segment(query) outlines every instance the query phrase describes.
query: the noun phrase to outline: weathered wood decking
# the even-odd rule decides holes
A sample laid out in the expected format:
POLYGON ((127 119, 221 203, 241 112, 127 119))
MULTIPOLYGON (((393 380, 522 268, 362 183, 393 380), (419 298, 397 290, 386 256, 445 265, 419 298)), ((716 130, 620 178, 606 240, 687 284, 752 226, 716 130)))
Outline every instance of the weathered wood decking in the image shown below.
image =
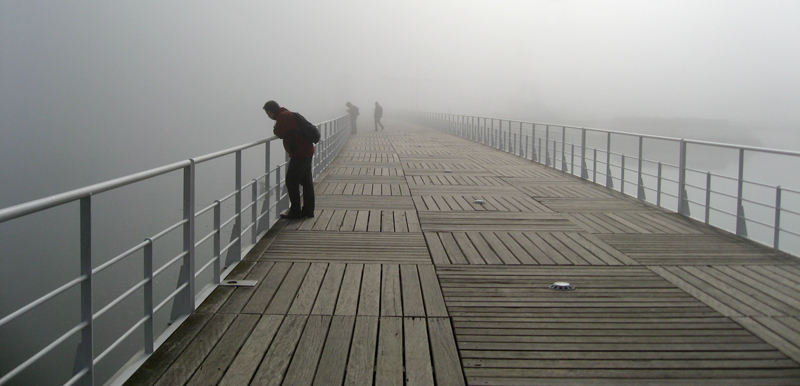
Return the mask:
POLYGON ((557 171, 475 143, 407 123, 389 122, 385 132, 363 132, 352 138, 318 184, 316 218, 278 223, 231 275, 232 279, 258 280, 257 287, 219 287, 127 383, 131 385, 699 385, 800 385, 800 261, 557 171), (577 290, 560 292, 548 288, 554 281, 569 281, 577 290))

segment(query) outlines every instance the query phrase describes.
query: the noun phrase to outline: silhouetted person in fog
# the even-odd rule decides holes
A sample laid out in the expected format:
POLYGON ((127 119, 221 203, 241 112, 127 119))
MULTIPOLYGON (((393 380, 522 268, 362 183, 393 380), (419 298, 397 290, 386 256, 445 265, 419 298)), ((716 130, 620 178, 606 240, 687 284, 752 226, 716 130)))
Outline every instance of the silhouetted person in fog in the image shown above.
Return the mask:
POLYGON ((354 105, 347 101, 346 105, 348 108, 348 112, 350 116, 351 120, 351 133, 356 135, 357 131, 357 126, 356 121, 357 117, 359 114, 359 109, 354 105))
POLYGON ((281 107, 274 101, 268 101, 263 107, 268 117, 276 121, 273 133, 282 140, 284 148, 290 158, 287 168, 285 179, 290 202, 290 210, 285 214, 280 214, 281 218, 295 219, 307 217, 314 217, 315 201, 312 171, 312 162, 315 149, 314 145, 300 135, 299 125, 293 113, 285 108, 281 107), (300 186, 303 187, 303 200, 301 208, 300 195, 300 186))
POLYGON ((383 113, 383 109, 379 104, 378 102, 375 102, 374 116, 375 124, 375 131, 378 131, 378 126, 380 126, 382 131, 383 129, 384 131, 384 127, 380 121, 382 117, 383 113))

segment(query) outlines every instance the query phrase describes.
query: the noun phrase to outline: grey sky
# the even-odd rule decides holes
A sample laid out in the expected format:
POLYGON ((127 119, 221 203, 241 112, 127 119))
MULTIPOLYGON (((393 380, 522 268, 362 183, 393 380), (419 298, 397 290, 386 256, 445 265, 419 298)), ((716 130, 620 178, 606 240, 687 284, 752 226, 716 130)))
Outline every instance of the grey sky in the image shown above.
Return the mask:
POLYGON ((0 1, 0 142, 4 161, 46 157, 53 150, 87 160, 85 168, 91 170, 94 160, 125 158, 132 172, 263 137, 269 126, 259 107, 272 98, 318 122, 343 113, 346 100, 369 110, 376 99, 382 102, 389 117, 399 107, 558 122, 631 116, 701 118, 785 123, 783 127, 796 127, 800 113, 800 1, 689 0, 649 1, 416 0, 390 1, 343 0, 155 2, 68 1, 0 1), (146 163, 135 163, 146 153, 146 163))

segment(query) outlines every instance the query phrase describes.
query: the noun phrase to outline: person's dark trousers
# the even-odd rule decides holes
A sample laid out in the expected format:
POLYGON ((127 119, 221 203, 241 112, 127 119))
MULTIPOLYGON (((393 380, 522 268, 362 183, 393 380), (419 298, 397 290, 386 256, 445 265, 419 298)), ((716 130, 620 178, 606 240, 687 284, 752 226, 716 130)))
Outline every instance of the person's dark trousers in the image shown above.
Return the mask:
POLYGON ((314 190, 312 174, 312 163, 313 157, 294 157, 289 159, 286 175, 286 182, 290 203, 289 215, 301 215, 309 217, 314 214, 315 204, 314 190), (299 186, 303 186, 303 200, 301 209, 300 194, 299 186))
POLYGON ((380 121, 380 118, 375 118, 375 131, 378 131, 378 126, 380 125, 382 131, 384 128, 384 127, 380 121))

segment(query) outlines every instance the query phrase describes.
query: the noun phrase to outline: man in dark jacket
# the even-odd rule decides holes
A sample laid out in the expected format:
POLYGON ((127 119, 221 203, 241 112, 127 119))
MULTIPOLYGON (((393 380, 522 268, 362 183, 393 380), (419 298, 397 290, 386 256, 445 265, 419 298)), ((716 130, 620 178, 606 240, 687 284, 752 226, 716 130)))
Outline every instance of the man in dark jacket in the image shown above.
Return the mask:
POLYGON ((301 136, 299 130, 299 125, 292 112, 280 106, 274 101, 268 101, 263 107, 268 117, 276 121, 273 133, 282 140, 284 148, 290 158, 287 169, 285 179, 290 202, 290 210, 285 214, 280 214, 281 218, 297 219, 306 217, 310 218, 314 217, 315 202, 312 172, 312 162, 315 149, 314 145, 301 136), (303 186, 303 201, 301 207, 299 186, 303 186))

